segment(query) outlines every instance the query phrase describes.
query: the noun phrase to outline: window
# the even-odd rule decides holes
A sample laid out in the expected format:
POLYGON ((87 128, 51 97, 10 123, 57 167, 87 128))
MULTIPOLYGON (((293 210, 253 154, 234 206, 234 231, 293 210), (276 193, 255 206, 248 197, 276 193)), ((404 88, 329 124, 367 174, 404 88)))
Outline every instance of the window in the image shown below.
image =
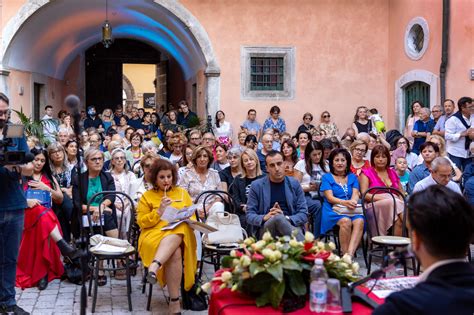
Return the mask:
POLYGON ((413 60, 417 60, 421 59, 426 50, 428 46, 429 40, 429 32, 428 25, 425 19, 421 17, 414 17, 407 26, 405 34, 405 51, 408 57, 413 60))
POLYGON ((276 58, 267 58, 251 57, 251 85, 250 89, 254 91, 257 90, 273 90, 282 91, 284 86, 284 75, 283 71, 284 69, 283 64, 284 58, 280 57, 276 58))
POLYGON ((295 87, 295 52, 293 47, 242 47, 241 52, 241 98, 247 100, 270 100, 293 99, 295 87))

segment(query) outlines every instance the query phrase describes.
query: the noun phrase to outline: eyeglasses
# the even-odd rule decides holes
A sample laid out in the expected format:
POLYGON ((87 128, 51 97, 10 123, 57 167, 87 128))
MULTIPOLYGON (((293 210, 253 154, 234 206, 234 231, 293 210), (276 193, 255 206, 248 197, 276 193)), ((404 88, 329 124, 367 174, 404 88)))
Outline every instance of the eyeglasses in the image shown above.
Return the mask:
POLYGON ((101 157, 98 157, 94 158, 90 158, 89 160, 93 162, 97 162, 95 163, 100 162, 104 159, 101 157))
POLYGON ((191 141, 196 141, 200 140, 200 138, 190 138, 191 141))
POLYGON ((117 156, 119 157, 115 157, 112 159, 117 160, 123 160, 127 159, 123 156, 117 156))
POLYGON ((55 151, 51 151, 50 154, 52 155, 57 153, 61 153, 63 151, 57 150, 55 151))
POLYGON ((215 141, 215 139, 213 138, 203 138, 204 141, 215 141))
POLYGON ((332 116, 328 115, 323 115, 323 118, 330 118, 332 116))
POLYGON ((4 116, 8 116, 10 114, 10 110, 6 110, 4 111, 0 111, 0 117, 6 115, 4 116))
POLYGON ((355 152, 364 153, 366 152, 366 150, 358 148, 355 148, 354 150, 355 152))

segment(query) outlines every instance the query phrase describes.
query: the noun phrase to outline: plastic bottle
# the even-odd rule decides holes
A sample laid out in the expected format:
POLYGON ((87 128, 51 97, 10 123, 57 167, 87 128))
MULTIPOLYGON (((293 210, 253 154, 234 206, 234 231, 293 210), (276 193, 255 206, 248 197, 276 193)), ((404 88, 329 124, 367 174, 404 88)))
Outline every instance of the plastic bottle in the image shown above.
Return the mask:
POLYGON ((322 259, 318 258, 319 259, 315 259, 314 265, 311 271, 310 296, 310 308, 311 312, 319 313, 323 313, 326 309, 327 297, 327 284, 328 276, 324 266, 324 263, 322 259))

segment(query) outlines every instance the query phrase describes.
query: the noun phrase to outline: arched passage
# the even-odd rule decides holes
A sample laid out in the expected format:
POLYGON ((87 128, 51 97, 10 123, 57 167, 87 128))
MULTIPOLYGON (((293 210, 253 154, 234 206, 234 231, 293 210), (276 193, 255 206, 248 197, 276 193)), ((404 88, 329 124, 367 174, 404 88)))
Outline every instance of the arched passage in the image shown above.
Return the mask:
MULTIPOLYGON (((105 18, 105 1, 101 0, 75 1, 77 0, 51 1, 28 1, 7 24, 3 32, 0 56, 2 69, 26 71, 61 80, 72 61, 89 47, 101 40, 101 27, 105 18)), ((162 0, 138 0, 134 1, 124 0, 109 1, 109 20, 112 25, 114 38, 126 38, 141 41, 171 56, 180 66, 186 80, 190 80, 199 74, 205 75, 207 79, 203 88, 209 113, 218 109, 220 90, 220 69, 207 33, 196 18, 179 2, 162 0)))

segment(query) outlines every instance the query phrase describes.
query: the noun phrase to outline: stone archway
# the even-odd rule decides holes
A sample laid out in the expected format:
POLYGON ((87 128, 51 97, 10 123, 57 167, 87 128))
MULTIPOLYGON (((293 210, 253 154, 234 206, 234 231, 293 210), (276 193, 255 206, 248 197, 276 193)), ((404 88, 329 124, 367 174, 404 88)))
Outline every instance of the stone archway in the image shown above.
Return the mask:
MULTIPOLYGON (((20 9, 12 19, 8 22, 3 30, 0 54, 0 86, 5 85, 9 70, 19 70, 37 73, 59 79, 63 76, 66 67, 78 53, 101 40, 96 28, 100 21, 88 21, 98 17, 103 18, 102 11, 103 1, 97 0, 82 1, 70 0, 59 1, 37 0, 29 0, 20 9), (39 46, 44 40, 37 34, 45 34, 49 30, 62 28, 47 23, 59 23, 60 21, 68 32, 67 37, 61 34, 56 38, 50 32, 47 38, 48 46, 41 51, 43 62, 31 61, 31 55, 36 56, 34 52, 24 48, 34 44, 39 46), (50 53, 51 58, 46 58, 47 54, 44 49, 54 49, 57 55, 50 53), (50 15, 48 19, 44 17, 46 10, 50 15), (27 36, 36 36, 36 42, 27 36), (39 29, 32 28, 32 23, 39 29), (26 50, 30 55, 25 57, 26 50), (88 19, 83 18, 87 13, 88 19), (66 14, 59 14, 66 10, 66 14), (87 22, 94 25, 85 25, 87 22)), ((134 38, 146 42, 154 41, 150 38, 160 39, 150 43, 156 47, 172 55, 177 54, 177 59, 182 61, 181 66, 190 69, 185 76, 190 78, 202 72, 206 78, 203 88, 205 95, 204 103, 207 104, 207 112, 214 112, 218 110, 220 97, 220 68, 207 32, 192 13, 188 10, 178 1, 161 0, 147 1, 134 1, 134 6, 129 6, 129 0, 117 0, 108 4, 119 13, 116 18, 114 32, 118 38, 134 38), (125 17, 120 23, 120 13, 125 17), (162 41, 166 43, 161 46, 162 41)))
POLYGON ((404 92, 404 88, 408 85, 413 82, 420 81, 425 83, 430 86, 430 106, 433 106, 437 104, 438 86, 438 77, 433 73, 426 70, 416 69, 408 72, 402 75, 395 83, 395 125, 399 130, 403 130, 405 123, 406 119, 405 114, 405 108, 408 104, 405 104, 404 92))
POLYGON ((123 74, 122 77, 122 83, 123 89, 125 93, 126 97, 126 105, 130 103, 130 104, 134 104, 135 102, 135 100, 138 104, 138 100, 136 100, 136 96, 135 90, 132 83, 128 78, 127 76, 123 74))

